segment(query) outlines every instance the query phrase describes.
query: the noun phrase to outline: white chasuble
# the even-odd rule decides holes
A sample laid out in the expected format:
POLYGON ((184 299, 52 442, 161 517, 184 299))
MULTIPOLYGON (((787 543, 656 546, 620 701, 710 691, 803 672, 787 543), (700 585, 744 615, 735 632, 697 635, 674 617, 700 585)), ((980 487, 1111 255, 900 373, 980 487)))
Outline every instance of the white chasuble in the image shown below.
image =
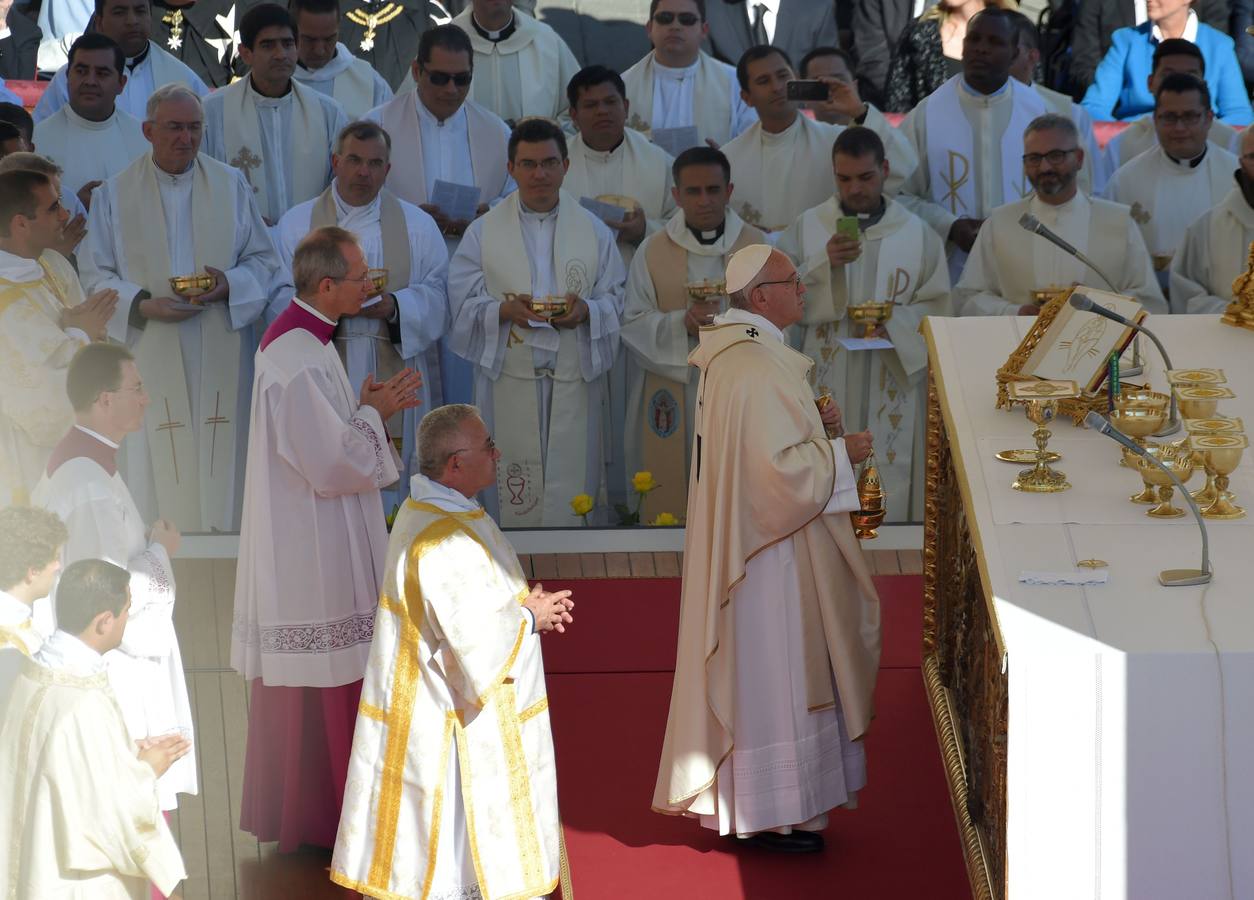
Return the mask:
POLYGON ((140 120, 119 108, 106 120, 98 122, 81 117, 67 104, 51 116, 35 125, 33 139, 40 153, 59 165, 63 171, 61 183, 63 197, 76 196, 81 187, 92 181, 103 181, 117 174, 149 151, 150 146, 144 137, 140 120))
POLYGON ((362 118, 370 110, 389 101, 394 94, 386 81, 371 67, 370 63, 353 55, 343 43, 337 43, 335 56, 320 69, 308 69, 298 63, 292 75, 294 79, 336 100, 351 120, 362 118))
MULTIPOLYGON (((688 366, 687 357, 697 342, 685 329, 684 319, 692 300, 687 291, 687 284, 724 281, 726 258, 742 247, 765 241, 764 235, 728 209, 722 235, 711 244, 699 243, 687 226, 681 209, 669 221, 665 229, 647 240, 630 269, 621 338, 631 352, 628 373, 626 447, 627 473, 650 471, 659 487, 646 496, 641 508, 641 521, 649 521, 664 511, 681 518, 686 508, 698 371, 688 366)), ((722 312, 727 308, 726 295, 717 298, 722 312)))
MULTIPOLYGON (((1140 154, 1159 145, 1151 113, 1128 122, 1125 127, 1108 141, 1102 155, 1103 181, 1107 181, 1114 172, 1140 154)), ((1212 123, 1207 138, 1209 143, 1235 154, 1239 154, 1239 131, 1215 118, 1212 123)))
MULTIPOLYGON (((226 303, 213 303, 197 314, 202 365, 198 384, 189 384, 180 338, 180 324, 148 320, 136 347, 136 360, 150 392, 151 403, 144 420, 159 511, 182 531, 208 531, 233 521, 236 477, 236 411, 243 344, 240 331, 233 328, 226 303)), ((236 172, 216 161, 198 156, 191 175, 191 236, 194 250, 189 271, 175 270, 167 237, 171 231, 152 159, 146 155, 118 176, 117 191, 120 218, 132 228, 121 237, 129 279, 155 297, 171 296, 170 277, 204 272, 207 265, 225 271, 235 267, 236 172), (168 223, 164 234, 140 226, 144 223, 168 223)))
POLYGON ((856 260, 834 270, 825 249, 843 213, 835 197, 807 211, 780 239, 779 248, 794 257, 807 289, 805 317, 793 336, 794 344, 815 363, 808 376, 816 396, 831 395, 841 410, 846 433, 871 429, 880 473, 888 495, 888 521, 916 521, 921 517, 923 479, 926 347, 918 329, 924 315, 950 315, 949 281, 940 240, 921 220, 895 201, 886 198, 883 216, 862 231, 862 253, 856 260), (841 341, 864 334, 847 316, 848 305, 890 301, 896 305, 885 327, 894 348, 850 351, 841 341))
POLYGON ((1246 271, 1251 245, 1254 241, 1254 212, 1240 187, 1233 188, 1219 205, 1201 216, 1187 229, 1179 252, 1172 261, 1170 273, 1170 291, 1174 310, 1183 313, 1222 314, 1234 298, 1232 283, 1246 271))
MULTIPOLYGON (((581 369, 576 330, 510 325, 502 369, 493 389, 494 435, 502 456, 498 465, 499 523, 504 527, 568 524, 570 499, 582 492, 589 477, 586 453, 575 437, 585 430, 591 404, 600 402, 581 369), (542 393, 551 397, 542 410, 542 393)), ((522 235, 517 192, 484 216, 483 243, 493 249, 483 260, 485 284, 490 294, 503 300, 509 294, 591 296, 599 266, 596 233, 587 226, 587 216, 569 195, 564 194, 558 204, 552 247, 553 284, 542 288, 538 274, 549 269, 548 261, 530 260, 522 235)))
POLYGON ((70 263, 54 251, 47 251, 36 261, 0 251, 0 385, 0 507, 28 502, 30 491, 41 477, 51 451, 73 421, 73 412, 65 391, 66 372, 74 354, 90 340, 81 330, 63 331, 60 323, 63 312, 85 300, 79 281, 70 263))
MULTIPOLYGON (((743 107, 733 69, 702 51, 694 64, 675 77, 676 70, 661 66, 652 51, 622 74, 631 110, 627 126, 651 136, 653 129, 695 127, 699 143, 711 139, 720 147, 739 134, 743 128, 736 128, 737 107, 743 107)), ((756 121, 756 115, 750 109, 748 121, 756 121)))
POLYGON ((540 639, 520 605, 530 590, 510 542, 479 505, 419 475, 393 526, 374 638, 365 678, 331 876, 336 883, 369 895, 420 900, 431 898, 533 898, 547 895, 558 887, 562 843, 551 732, 540 639))

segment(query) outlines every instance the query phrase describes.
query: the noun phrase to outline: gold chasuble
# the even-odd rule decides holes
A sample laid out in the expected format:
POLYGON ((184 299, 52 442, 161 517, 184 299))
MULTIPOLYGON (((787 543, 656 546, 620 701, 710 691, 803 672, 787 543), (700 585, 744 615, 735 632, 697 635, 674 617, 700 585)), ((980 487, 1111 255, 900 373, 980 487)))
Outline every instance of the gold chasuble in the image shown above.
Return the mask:
POLYGON ((836 463, 807 380, 812 360, 745 323, 728 323, 704 328, 690 362, 701 370, 694 457, 691 469, 677 659, 668 722, 653 803, 656 812, 714 816, 717 802, 716 771, 736 744, 735 592, 752 557, 783 540, 793 541, 800 594, 780 601, 800 604, 805 665, 806 705, 811 712, 834 705, 833 676, 850 740, 863 738, 873 715, 873 691, 880 647, 878 599, 847 513, 823 514, 836 486, 836 463))
POLYGON ((551 733, 540 641, 520 607, 530 591, 511 544, 482 509, 451 511, 409 499, 399 512, 391 534, 383 587, 361 702, 331 874, 336 883, 371 896, 425 900, 434 894, 447 897, 448 872, 439 871, 437 859, 455 860, 457 853, 440 842, 454 837, 455 810, 462 809, 478 889, 486 900, 540 897, 558 888, 562 844, 551 733), (445 785, 451 759, 456 758, 461 783, 445 785))
MULTIPOLYGON (((232 329, 227 302, 207 304, 197 318, 204 361, 199 385, 188 385, 178 324, 149 319, 135 349, 136 359, 152 400, 145 419, 160 515, 184 531, 210 531, 210 523, 223 521, 234 499, 233 464, 237 423, 226 420, 236 409, 242 348, 241 333, 232 329), (198 391, 204 422, 192 423, 189 389, 198 391)), ((171 297, 170 277, 194 272, 172 272, 165 227, 144 229, 143 223, 165 223, 165 213, 151 155, 147 153, 118 175, 119 220, 130 224, 121 239, 130 279, 155 297, 171 297)), ((225 272, 235 266, 236 174, 232 168, 200 154, 194 164, 191 205, 195 271, 202 274, 208 265, 225 272)))
MULTIPOLYGON (((587 457, 584 439, 593 392, 581 369, 577 329, 532 328, 509 323, 509 329, 502 367, 492 391, 495 440, 501 452, 498 479, 500 525, 504 527, 528 527, 569 523, 569 499, 585 490, 587 457), (553 382, 548 421, 542 421, 537 381, 550 378, 553 382), (558 354, 553 369, 536 365, 533 348, 558 354), (549 436, 546 454, 542 454, 541 432, 549 436)), ((483 216, 483 263, 487 292, 502 301, 506 294, 531 294, 532 268, 522 237, 518 195, 516 191, 483 216)), ((600 264, 596 234, 574 196, 561 192, 553 248, 556 291, 571 292, 585 299, 592 294, 600 264)))

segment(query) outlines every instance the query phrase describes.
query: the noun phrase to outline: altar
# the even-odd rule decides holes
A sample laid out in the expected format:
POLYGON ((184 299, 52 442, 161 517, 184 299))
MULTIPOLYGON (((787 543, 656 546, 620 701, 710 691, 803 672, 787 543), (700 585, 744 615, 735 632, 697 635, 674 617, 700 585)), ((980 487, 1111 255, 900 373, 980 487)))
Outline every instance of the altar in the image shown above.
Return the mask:
MULTIPOLYGON (((926 319, 930 361, 924 553, 924 675, 976 898, 1000 900, 1192 900, 1254 898, 1254 459, 1247 450, 1230 486, 1250 515, 1237 521, 1207 521, 1214 578, 1208 586, 1163 588, 1156 579, 1161 569, 1199 567, 1201 539, 1194 517, 1156 521, 1127 499, 1141 486, 1136 471, 1119 466, 1120 446, 1061 417, 1053 423, 1051 445, 1072 488, 1057 494, 1024 494, 1010 488, 1021 466, 997 461, 995 452, 1034 446, 1024 409, 996 410, 996 372, 1032 326, 1028 317, 926 319), (1083 586, 1021 584, 1022 572, 1074 573, 1085 558, 1107 562, 1108 583, 1083 586)), ((1218 316, 1156 316, 1144 323, 1162 339, 1176 366, 1222 367, 1236 399, 1222 401, 1218 412, 1254 426, 1254 332, 1221 325, 1218 316)), ((1167 391, 1163 365, 1147 341, 1145 374, 1135 379, 1167 391)))

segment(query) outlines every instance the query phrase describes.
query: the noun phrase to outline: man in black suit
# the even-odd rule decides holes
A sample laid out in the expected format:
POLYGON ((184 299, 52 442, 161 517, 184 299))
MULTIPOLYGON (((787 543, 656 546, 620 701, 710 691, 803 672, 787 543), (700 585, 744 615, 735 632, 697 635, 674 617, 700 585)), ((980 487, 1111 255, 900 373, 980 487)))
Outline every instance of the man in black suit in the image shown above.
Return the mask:
MULTIPOLYGON (((856 73, 860 96, 884 109, 889 69, 901 33, 912 18, 916 4, 913 0, 856 0, 852 17, 853 49, 857 58, 856 73)), ((934 0, 928 0, 920 6, 925 9, 936 4, 934 0)))
MULTIPOLYGON (((1075 91, 1082 94, 1092 82, 1097 66, 1111 45, 1111 35, 1117 28, 1137 26, 1134 0, 1084 0, 1080 4, 1075 28, 1072 35, 1072 58, 1070 72, 1075 91)), ((1229 30, 1229 0, 1195 0, 1194 9, 1200 21, 1226 34, 1229 30)))
POLYGON ((836 3, 828 0, 708 0, 706 14, 709 30, 708 38, 709 52, 717 58, 734 66, 748 48, 756 45, 769 44, 784 50, 791 59, 799 60, 815 47, 838 45, 836 3))

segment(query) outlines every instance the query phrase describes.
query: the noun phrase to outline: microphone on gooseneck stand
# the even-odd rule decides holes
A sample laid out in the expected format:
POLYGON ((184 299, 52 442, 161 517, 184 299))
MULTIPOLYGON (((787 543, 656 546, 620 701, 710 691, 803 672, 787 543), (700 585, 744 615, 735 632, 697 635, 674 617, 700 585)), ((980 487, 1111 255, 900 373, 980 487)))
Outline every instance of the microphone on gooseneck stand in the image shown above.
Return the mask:
MULTIPOLYGON (((1086 295, 1073 292, 1070 299, 1070 305, 1077 310, 1090 312, 1108 319, 1146 335, 1154 344, 1162 356, 1166 369, 1170 370, 1173 366, 1163 344, 1156 335, 1138 323, 1096 303, 1086 295)), ((1175 393, 1170 391, 1170 410, 1169 417, 1162 429, 1155 433, 1154 437, 1163 437, 1176 433, 1181 428, 1179 420, 1175 393)))
POLYGON ((1188 503, 1199 526, 1202 540, 1202 557, 1200 569, 1171 569, 1160 572, 1158 581, 1165 586, 1188 586, 1204 584, 1212 580, 1213 572, 1209 564, 1208 534, 1197 504, 1184 485, 1171 469, 1112 425, 1107 419, 1095 412, 1090 411, 1084 421, 1087 426, 1113 439, 1127 449, 1150 462, 1166 473, 1188 503))

